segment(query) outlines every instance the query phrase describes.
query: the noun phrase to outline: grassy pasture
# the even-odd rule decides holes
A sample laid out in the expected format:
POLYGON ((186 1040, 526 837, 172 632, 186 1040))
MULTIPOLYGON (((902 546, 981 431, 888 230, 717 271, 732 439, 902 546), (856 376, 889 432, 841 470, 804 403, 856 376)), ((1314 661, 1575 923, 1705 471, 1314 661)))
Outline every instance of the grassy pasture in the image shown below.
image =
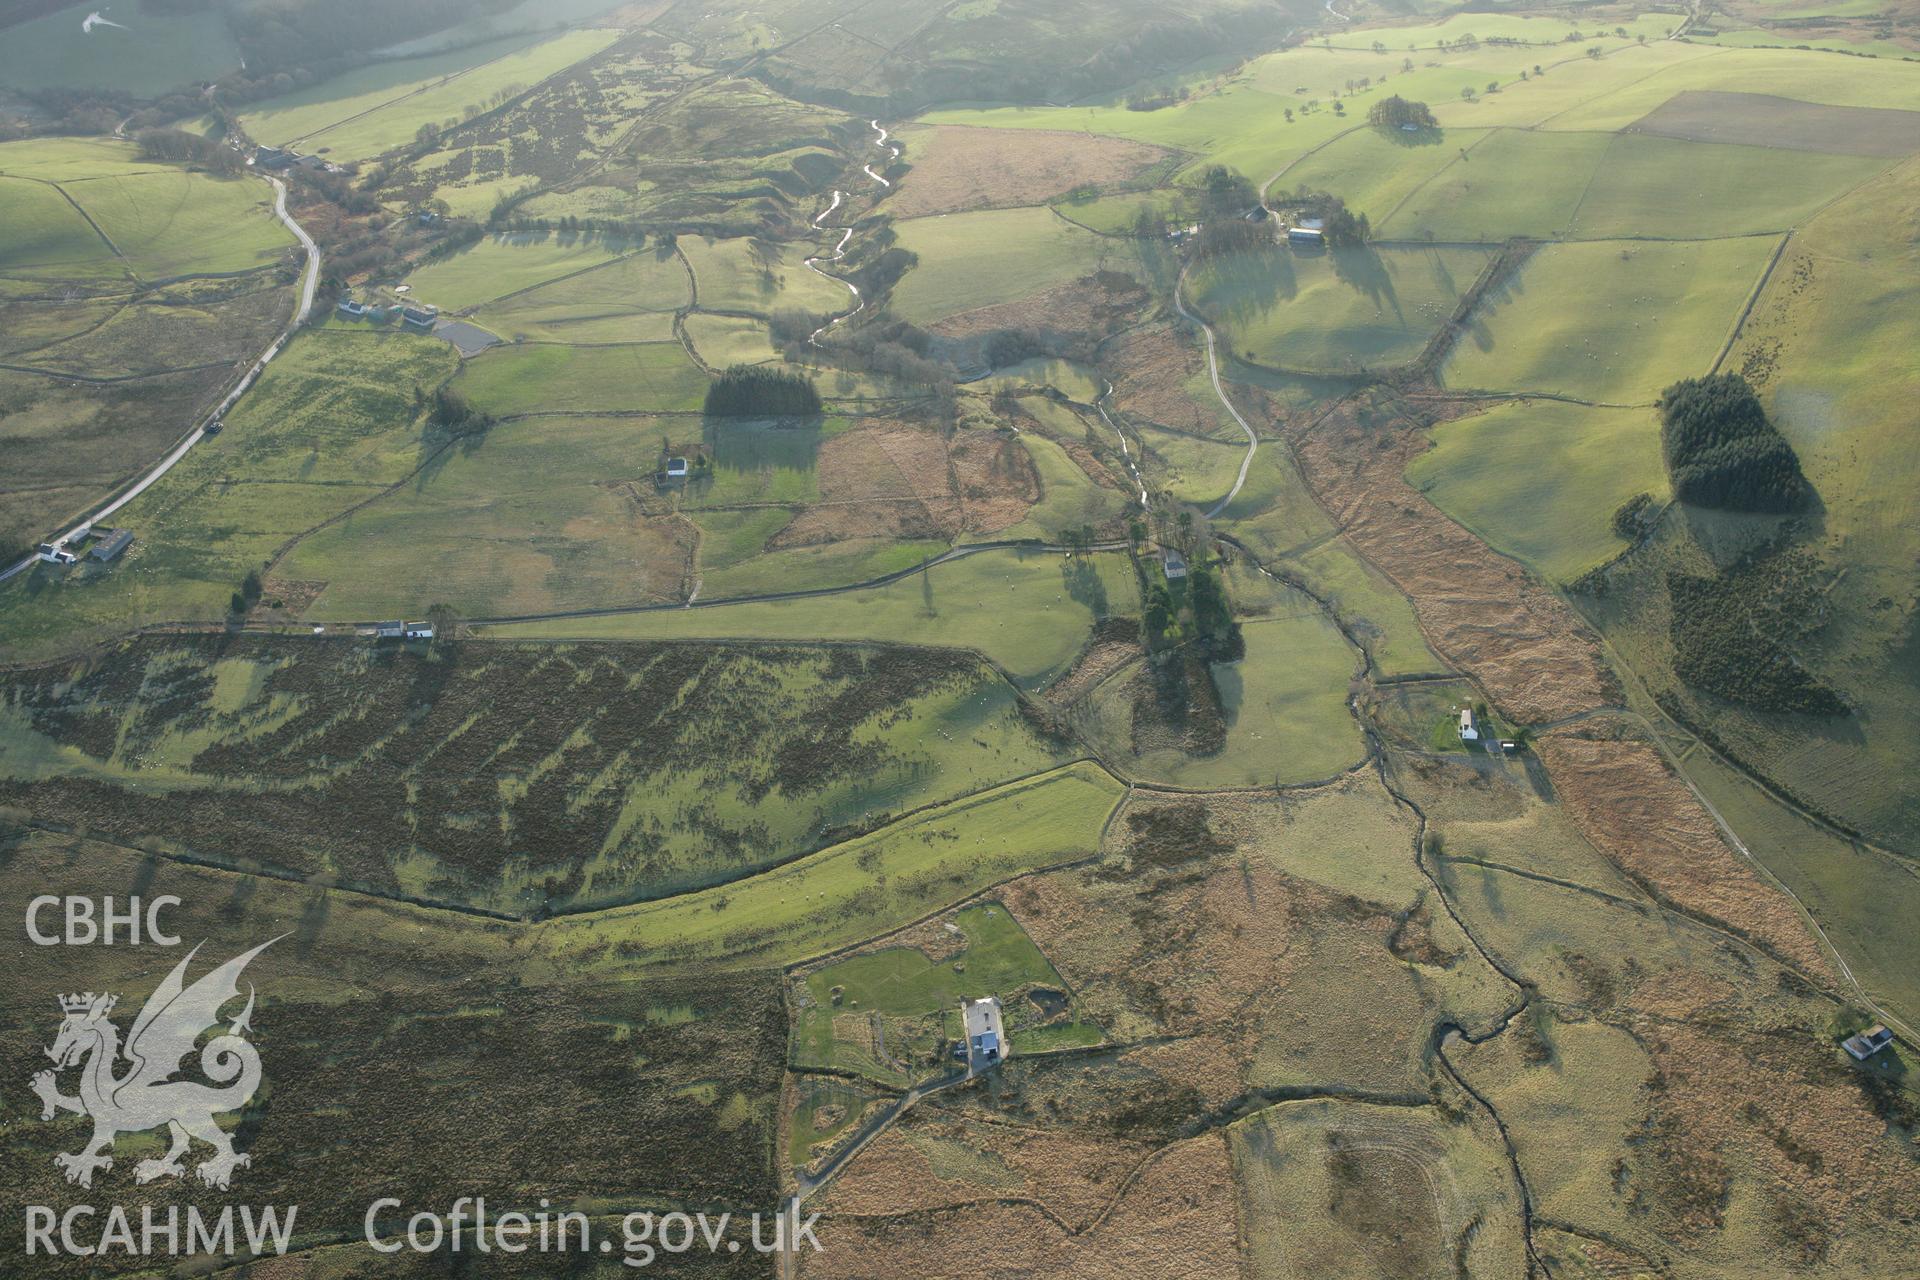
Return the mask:
POLYGON ((124 278, 127 270, 109 246, 53 184, 17 178, 0 178, 0 225, 7 229, 0 243, 0 274, 32 278, 92 280, 124 278))
POLYGON ((1119 783, 1095 765, 1080 763, 976 794, 745 880, 658 903, 557 920, 538 938, 538 946, 557 963, 600 969, 614 962, 647 966, 707 962, 729 967, 789 964, 900 926, 1016 875, 1095 854, 1105 820, 1124 793, 1119 783))
MULTIPOLYGON (((1041 483, 1041 499, 1029 511, 1025 519, 994 537, 1035 538, 1058 543, 1065 532, 1089 525, 1099 527, 1131 506, 1127 493, 1098 483, 1054 440, 1029 431, 1019 438, 1031 458, 1041 483)), ((1046 400, 1032 399, 1023 403, 1043 422, 1069 439, 1075 438, 1080 419, 1062 407, 1046 400)))
POLYGON ((1568 45, 1562 51, 1515 50, 1497 67, 1500 92, 1486 95, 1483 84, 1471 86, 1482 93, 1474 101, 1463 100, 1457 92, 1430 100, 1439 123, 1446 129, 1473 127, 1541 127, 1595 99, 1669 68, 1718 55, 1712 47, 1683 42, 1659 41, 1645 45, 1611 46, 1602 58, 1584 57, 1584 45, 1568 45), (1543 68, 1540 75, 1531 74, 1535 64, 1543 68), (1528 79, 1518 78, 1524 69, 1528 79))
POLYGON ((217 77, 234 69, 242 59, 221 12, 209 7, 192 13, 142 0, 124 0, 102 13, 125 29, 105 25, 83 33, 82 22, 97 7, 87 3, 63 7, 9 27, 0 43, 0 87, 31 93, 54 89, 110 89, 143 98, 217 77))
POLYGON ((200 273, 236 273, 275 263, 295 244, 294 239, 272 213, 273 191, 266 183, 241 178, 217 179, 202 174, 167 171, 69 181, 64 188, 110 239, 136 274, 146 281, 200 273))
POLYGON ((1692 142, 1637 134, 1621 134, 1609 146, 1573 219, 1573 237, 1646 236, 1698 237, 1747 235, 1786 229, 1805 220, 1830 201, 1889 167, 1886 159, 1872 156, 1815 154, 1799 150, 1692 142))
POLYGON ((614 346, 521 345, 498 348, 466 361, 454 386, 481 410, 501 416, 533 412, 690 412, 700 409, 708 380, 675 341, 614 346))
POLYGON ((1414 192, 1424 190, 1436 175, 1457 161, 1462 150, 1475 151, 1486 135, 1484 130, 1452 128, 1439 137, 1428 133, 1409 135, 1362 127, 1348 132, 1289 167, 1274 191, 1304 186, 1340 195, 1354 211, 1367 214, 1377 234, 1389 237, 1400 233, 1389 226, 1389 218, 1414 192))
POLYGON ((756 364, 780 359, 780 352, 773 346, 767 326, 759 321, 743 317, 696 312, 685 316, 683 327, 694 351, 705 364, 721 370, 736 364, 756 364))
MULTIPOLYGON (((1393 208, 1380 229, 1382 235, 1398 239, 1476 240, 1493 243, 1514 236, 1553 238, 1565 235, 1613 138, 1599 133, 1563 134, 1506 128, 1489 130, 1462 153, 1445 149, 1450 163, 1393 208)), ((1449 140, 1462 131, 1449 130, 1449 140)))
POLYGON ((172 172, 167 166, 138 160, 135 144, 117 139, 49 136, 0 143, 0 174, 59 182, 84 178, 116 176, 138 172, 172 172))
POLYGON ((1445 423, 1431 433, 1435 446, 1408 466, 1407 478, 1448 515, 1501 551, 1517 556, 1552 581, 1568 582, 1626 547, 1611 531, 1611 517, 1621 503, 1643 491, 1664 499, 1667 485, 1660 453, 1658 420, 1651 408, 1605 409, 1548 401, 1506 402, 1475 416, 1445 423))
POLYGON ((318 620, 345 620, 417 612, 430 601, 447 602, 467 616, 491 616, 678 599, 689 557, 688 531, 670 518, 643 515, 630 493, 649 492, 669 426, 644 418, 535 418, 497 425, 476 443, 454 447, 414 479, 298 544, 277 567, 280 577, 328 584, 305 616, 318 620))
POLYGON ((721 567, 701 577, 701 596, 707 599, 774 594, 796 590, 836 588, 910 570, 947 551, 950 545, 943 539, 894 537, 875 535, 848 538, 831 542, 780 548, 721 567))
POLYGON ((258 139, 324 153, 337 161, 364 159, 410 143, 421 126, 457 119, 469 109, 483 107, 491 96, 502 91, 524 90, 607 48, 621 33, 603 28, 568 32, 529 46, 524 36, 397 64, 363 68, 283 99, 269 100, 242 116, 249 133, 258 139))
POLYGON ((1243 623, 1247 654, 1238 662, 1212 664, 1211 673, 1227 723, 1223 749, 1206 756, 1192 754, 1177 744, 1159 745, 1159 736, 1145 726, 1153 696, 1150 674, 1141 663, 1107 680, 1074 713, 1081 730, 1123 773, 1140 780, 1194 788, 1247 788, 1298 783, 1329 777, 1361 759, 1364 751, 1358 728, 1345 706, 1345 693, 1358 657, 1325 614, 1306 598, 1291 592, 1291 609, 1243 623))
POLYGON ((900 246, 917 254, 920 261, 893 290, 891 309, 902 318, 924 324, 993 304, 1012 301, 1103 267, 1124 271, 1134 267, 1134 251, 1126 244, 1094 235, 1041 207, 957 214, 909 220, 895 224, 900 246))
POLYGON ((482 310, 478 319, 489 328, 513 340, 609 341, 607 334, 643 333, 649 336, 624 339, 671 341, 670 314, 691 303, 691 287, 687 271, 677 256, 647 251, 626 254, 600 267, 502 297, 482 310))
MULTIPOLYGON (((547 282, 604 267, 626 254, 631 242, 590 233, 528 232, 497 234, 455 254, 417 269, 407 280, 420 300, 448 310, 465 311, 494 300, 532 293, 547 282)), ((567 297, 566 281, 560 281, 550 290, 538 290, 557 299, 567 297)), ((590 297, 607 283, 593 278, 582 293, 590 297)))
POLYGON ((1202 265, 1192 277, 1189 294, 1196 311, 1220 328, 1223 342, 1236 357, 1270 368, 1315 373, 1400 365, 1416 357, 1487 262, 1488 252, 1469 248, 1370 247, 1303 253, 1279 246, 1259 253, 1242 253, 1202 265))
POLYGON ((511 638, 657 638, 878 640, 974 648, 1007 671, 1025 688, 1041 685, 1068 666, 1098 619, 1138 613, 1138 582, 1124 556, 1103 553, 1072 562, 1057 553, 980 552, 888 585, 835 595, 493 626, 486 633, 511 638))
POLYGON ((1908 65, 1876 59, 1845 60, 1817 51, 1713 49, 1708 53, 1621 85, 1552 117, 1543 126, 1558 130, 1617 130, 1629 127, 1679 94, 1693 89, 1751 93, 1757 89, 1784 98, 1842 106, 1907 110, 1920 109, 1920 79, 1908 65))
POLYGON ((1601 403, 1650 404, 1667 384, 1708 370, 1778 244, 1772 236, 1687 242, 1598 241, 1547 245, 1534 253, 1512 277, 1488 293, 1440 370, 1444 383, 1454 389, 1550 392, 1601 403))
POLYGON ((745 238, 714 240, 689 236, 679 239, 678 246, 693 273, 698 306, 707 310, 752 312, 763 316, 777 309, 795 307, 818 314, 842 311, 850 304, 846 288, 806 268, 801 260, 814 251, 808 244, 768 244, 764 266, 755 261, 751 242, 745 238))

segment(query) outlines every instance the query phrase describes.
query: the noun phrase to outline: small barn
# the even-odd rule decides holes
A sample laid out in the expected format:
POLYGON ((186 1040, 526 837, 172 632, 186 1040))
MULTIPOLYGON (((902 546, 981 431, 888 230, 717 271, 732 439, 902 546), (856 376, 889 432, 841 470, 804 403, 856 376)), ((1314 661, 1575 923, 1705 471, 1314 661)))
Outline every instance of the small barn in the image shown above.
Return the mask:
POLYGON ((88 555, 96 561, 105 562, 111 561, 123 553, 134 539, 131 530, 121 529, 97 530, 98 540, 88 549, 88 555))
POLYGON ((437 309, 407 306, 402 308, 400 313, 403 323, 420 331, 429 332, 433 329, 437 318, 437 309))
POLYGON ((1323 231, 1317 228, 1302 226, 1296 226, 1289 229, 1287 235, 1289 244, 1298 247, 1324 247, 1325 240, 1323 231))

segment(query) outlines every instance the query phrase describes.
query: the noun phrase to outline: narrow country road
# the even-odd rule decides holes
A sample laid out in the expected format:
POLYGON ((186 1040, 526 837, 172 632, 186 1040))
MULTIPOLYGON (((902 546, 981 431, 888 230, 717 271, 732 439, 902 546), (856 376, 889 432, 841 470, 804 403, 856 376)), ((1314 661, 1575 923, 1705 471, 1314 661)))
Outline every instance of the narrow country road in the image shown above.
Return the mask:
MULTIPOLYGON (((98 522, 105 520, 146 491, 176 465, 206 434, 206 426, 226 414, 309 317, 317 288, 321 252, 312 237, 287 213, 287 189, 281 178, 266 177, 276 190, 274 214, 293 234, 305 250, 306 264, 299 297, 292 319, 224 399, 170 451, 146 473, 103 507, 98 508, 71 528, 48 541, 62 544, 98 522)), ((0 571, 0 583, 30 568, 38 558, 31 554, 0 571)))
POLYGON ((1236 498, 1245 483, 1258 446, 1258 436, 1224 392, 1218 368, 1215 335, 1210 327, 1187 309, 1182 298, 1188 268, 1184 267, 1176 281, 1173 297, 1174 305, 1183 318, 1199 327, 1205 338, 1209 374, 1212 387, 1217 397, 1246 435, 1247 448, 1234 483, 1229 492, 1205 514, 1210 519, 1216 517, 1236 498))

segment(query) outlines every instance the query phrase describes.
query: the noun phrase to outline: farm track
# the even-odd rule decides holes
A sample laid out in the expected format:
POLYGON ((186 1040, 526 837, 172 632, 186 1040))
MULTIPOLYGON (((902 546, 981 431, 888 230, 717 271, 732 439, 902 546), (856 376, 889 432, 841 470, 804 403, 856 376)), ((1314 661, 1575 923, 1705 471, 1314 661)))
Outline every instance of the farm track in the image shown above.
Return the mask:
MULTIPOLYGON (((293 318, 214 409, 203 417, 168 454, 117 496, 50 541, 62 544, 97 522, 109 518, 167 474, 205 436, 207 426, 228 413, 309 317, 317 287, 321 255, 318 245, 286 209, 287 189, 281 178, 266 177, 276 191, 274 214, 300 242, 306 252, 306 266, 293 318)), ((0 572, 1 583, 30 568, 38 558, 30 554, 0 572)))
POLYGON ((1209 374, 1213 390, 1221 403, 1246 435, 1247 449, 1232 487, 1206 514, 1209 519, 1216 517, 1232 503, 1246 482, 1259 442, 1257 434, 1224 391, 1219 372, 1215 334, 1210 326, 1187 308, 1182 297, 1188 269, 1184 267, 1175 282, 1173 293, 1174 306, 1183 318, 1200 328, 1205 340, 1209 374))

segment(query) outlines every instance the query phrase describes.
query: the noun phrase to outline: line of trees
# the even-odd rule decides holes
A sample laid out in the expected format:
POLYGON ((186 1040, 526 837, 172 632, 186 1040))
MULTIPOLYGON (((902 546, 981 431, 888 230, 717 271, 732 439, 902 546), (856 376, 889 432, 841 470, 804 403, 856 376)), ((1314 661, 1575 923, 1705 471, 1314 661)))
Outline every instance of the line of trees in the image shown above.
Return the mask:
POLYGON ((1662 448, 1675 497, 1698 506, 1756 512, 1787 512, 1801 507, 1811 494, 1795 452, 1768 419, 1753 389, 1741 374, 1729 373, 1679 381, 1666 389, 1657 404, 1662 418, 1662 448))

